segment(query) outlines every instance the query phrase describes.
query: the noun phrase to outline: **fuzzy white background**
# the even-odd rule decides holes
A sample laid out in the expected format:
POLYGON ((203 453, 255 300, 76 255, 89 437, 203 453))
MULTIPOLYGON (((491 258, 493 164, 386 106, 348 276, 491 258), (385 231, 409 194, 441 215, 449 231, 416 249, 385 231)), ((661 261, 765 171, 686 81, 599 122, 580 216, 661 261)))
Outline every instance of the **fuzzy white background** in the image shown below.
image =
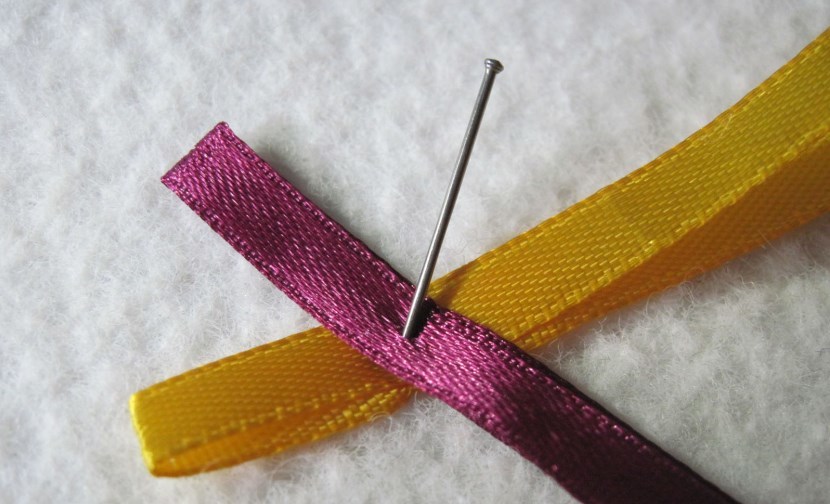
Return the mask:
MULTIPOLYGON (((438 275, 465 263, 642 165, 702 126, 771 74, 830 24, 830 4, 825 0, 749 2, 451 2, 441 0, 416 4, 373 2, 122 2, 3 2, 0 31, 0 502, 573 502, 569 495, 532 465, 441 403, 422 395, 394 416, 321 443, 218 472, 182 479, 155 479, 144 468, 128 413, 129 394, 182 371, 316 325, 158 181, 216 122, 226 119, 240 136, 322 207, 411 279, 417 274, 477 90, 485 56, 504 61, 438 267, 438 275)), ((828 502, 830 486, 830 218, 825 217, 746 257, 574 332, 541 353, 547 363, 695 470, 744 502, 828 502)))

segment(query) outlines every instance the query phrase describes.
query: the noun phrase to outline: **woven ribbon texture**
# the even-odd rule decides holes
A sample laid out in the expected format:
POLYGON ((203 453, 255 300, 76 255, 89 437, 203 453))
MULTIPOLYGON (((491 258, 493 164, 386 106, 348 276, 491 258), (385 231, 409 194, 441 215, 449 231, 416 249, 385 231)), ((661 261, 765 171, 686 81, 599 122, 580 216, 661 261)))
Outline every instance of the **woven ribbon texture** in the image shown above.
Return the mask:
POLYGON ((575 496, 586 502, 642 502, 649 499, 665 502, 730 502, 715 488, 655 446, 526 353, 489 330, 452 311, 434 308, 414 342, 400 336, 414 288, 389 266, 291 186, 224 125, 220 124, 199 143, 195 150, 164 177, 164 182, 276 285, 335 334, 389 372, 432 395, 438 397, 539 466, 575 496), (605 483, 598 487, 595 478, 605 483))
MULTIPOLYGON (((326 328, 315 328, 196 369, 135 393, 130 404, 146 465, 156 475, 179 476, 224 467, 323 438, 395 411, 414 389, 395 374, 460 408, 473 402, 460 391, 473 392, 492 407, 497 401, 505 415, 533 422, 513 407, 506 391, 481 389, 493 380, 478 371, 521 373, 524 381, 558 390, 568 385, 481 326, 485 326, 526 351, 545 344, 577 325, 715 267, 810 220, 830 208, 830 32, 826 32, 781 69, 717 119, 646 166, 430 285, 430 296, 448 311, 435 309, 425 334, 412 346, 392 337, 411 291, 407 284, 284 183, 223 126, 217 128, 166 177, 165 181, 265 274, 336 332, 373 358, 356 352, 326 328), (320 252, 332 244, 308 241, 304 225, 324 226, 350 254, 373 268, 376 285, 335 263, 332 256, 320 252), (284 271, 313 257, 314 285, 328 285, 332 293, 296 286, 284 271), (303 212, 285 212, 266 190, 271 184, 295 198, 303 212), (184 183, 185 166, 203 166, 215 171, 184 183), (465 383, 446 384, 431 373, 451 373, 464 377, 465 383), (489 358, 484 368, 463 367, 470 362, 447 358, 459 352, 458 359, 489 358), (219 142, 237 154, 219 156, 208 144, 219 142), (236 235, 239 218, 257 235, 236 235), (279 244, 277 261, 262 255, 279 244), (226 209, 206 196, 235 202, 226 209), (486 355, 476 353, 485 345, 493 345, 486 355), (356 320, 367 329, 352 332, 356 320), (298 254, 299 244, 310 249, 298 254)), ((575 395, 556 406, 601 424, 602 409, 575 395)), ((565 480, 564 466, 594 463, 563 455, 555 469, 543 453, 537 461, 565 480)), ((505 424, 470 409, 469 416, 499 436, 505 424)), ((557 427, 545 433, 527 431, 520 435, 546 437, 561 435, 557 427)), ((502 439, 513 446, 526 445, 525 439, 502 439)), ((643 440, 646 453, 660 454, 659 450, 643 440)), ((565 455, 572 441, 560 439, 565 455)), ((625 426, 611 419, 607 429, 625 426)), ((602 427, 590 434, 603 438, 602 427)))

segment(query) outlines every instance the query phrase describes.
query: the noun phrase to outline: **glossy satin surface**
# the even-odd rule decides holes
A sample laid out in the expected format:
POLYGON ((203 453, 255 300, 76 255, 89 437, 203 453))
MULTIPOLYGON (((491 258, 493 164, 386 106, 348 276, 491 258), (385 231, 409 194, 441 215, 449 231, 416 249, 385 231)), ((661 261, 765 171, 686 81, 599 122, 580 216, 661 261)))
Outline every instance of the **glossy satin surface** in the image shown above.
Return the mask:
MULTIPOLYGON (((525 349, 536 348, 576 325, 714 267, 828 210, 830 195, 828 120, 830 116, 830 62, 827 32, 772 77, 706 127, 648 165, 526 233, 432 284, 430 293, 440 305, 465 315, 525 349)), ((156 475, 182 475, 226 466, 326 436, 395 410, 406 398, 412 388, 349 348, 323 328, 308 331, 186 373, 136 394, 130 403, 147 464, 156 475)), ((227 196, 243 203, 258 196, 226 182, 227 196)), ((385 300, 372 308, 383 314, 397 313, 398 306, 385 300)), ((260 222, 266 232, 279 232, 271 224, 260 222)), ((223 223, 206 217, 215 228, 223 223)), ((321 310, 336 309, 328 303, 321 310)))

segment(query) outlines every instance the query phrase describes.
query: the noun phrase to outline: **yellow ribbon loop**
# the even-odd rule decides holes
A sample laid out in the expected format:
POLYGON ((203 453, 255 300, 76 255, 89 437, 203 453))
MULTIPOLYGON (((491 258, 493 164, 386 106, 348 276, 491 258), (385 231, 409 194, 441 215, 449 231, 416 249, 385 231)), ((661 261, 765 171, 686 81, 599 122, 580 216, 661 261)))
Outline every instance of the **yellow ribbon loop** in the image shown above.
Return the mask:
MULTIPOLYGON (((486 326, 527 350, 539 347, 577 325, 715 267, 794 228, 830 209, 830 31, 825 32, 769 79, 705 127, 641 169, 433 283, 429 291, 437 302, 486 326)), ((374 365, 323 328, 315 328, 190 371, 134 394, 130 406, 146 464, 154 475, 177 476, 221 468, 332 435, 397 410, 410 396, 413 389, 374 365)))

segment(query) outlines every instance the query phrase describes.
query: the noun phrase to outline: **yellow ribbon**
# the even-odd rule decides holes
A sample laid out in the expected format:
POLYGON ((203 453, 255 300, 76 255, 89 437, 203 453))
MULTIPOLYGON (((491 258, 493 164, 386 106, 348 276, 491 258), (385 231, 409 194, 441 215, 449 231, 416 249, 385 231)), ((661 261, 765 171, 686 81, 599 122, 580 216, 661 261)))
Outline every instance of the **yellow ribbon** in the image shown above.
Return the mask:
MULTIPOLYGON (((812 219, 830 207, 830 29, 776 73, 715 120, 644 167, 432 284, 429 293, 438 303, 472 318, 527 350, 541 346, 575 326, 722 264, 812 219)), ((221 468, 336 434, 392 412, 405 403, 413 389, 379 368, 323 328, 315 328, 190 371, 134 394, 129 403, 145 462, 154 475, 177 476, 221 468)))

